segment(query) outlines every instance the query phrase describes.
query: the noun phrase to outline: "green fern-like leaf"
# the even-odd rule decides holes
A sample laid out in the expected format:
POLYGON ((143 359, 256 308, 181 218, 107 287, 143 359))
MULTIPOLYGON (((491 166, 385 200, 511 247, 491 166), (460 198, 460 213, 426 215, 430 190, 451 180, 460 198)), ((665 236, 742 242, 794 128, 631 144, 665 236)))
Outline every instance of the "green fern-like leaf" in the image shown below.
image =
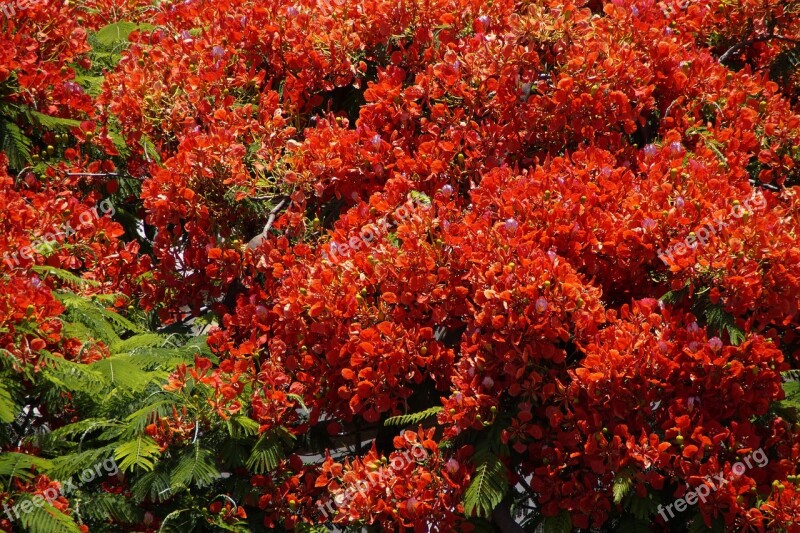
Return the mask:
POLYGON ((635 492, 631 492, 626 499, 626 508, 630 511, 631 515, 640 520, 649 522, 651 516, 656 513, 659 503, 656 497, 654 497, 653 493, 649 493, 644 497, 638 496, 635 492))
POLYGON ((782 372, 783 381, 788 382, 800 382, 800 369, 792 369, 782 372))
POLYGON ((550 533, 570 533, 572 530, 572 525, 571 518, 568 512, 562 510, 558 515, 545 518, 543 522, 543 531, 550 533))
MULTIPOLYGON (((135 346, 139 341, 134 339, 138 337, 144 337, 144 334, 139 336, 132 337, 133 343, 128 346, 133 346, 127 354, 131 356, 130 362, 142 370, 165 370, 172 371, 177 364, 184 363, 191 364, 196 356, 203 352, 201 349, 189 344, 177 347, 169 346, 157 347, 159 346, 135 346)), ((167 338, 162 336, 160 341, 165 342, 167 338)), ((114 348, 111 352, 116 354, 114 348)))
POLYGON ((156 417, 168 417, 172 412, 172 410, 178 406, 178 396, 164 393, 152 397, 148 403, 136 411, 125 418, 126 427, 125 430, 125 435, 132 436, 142 432, 147 425, 155 421, 156 417))
POLYGON ((612 490, 613 490, 614 502, 616 504, 620 504, 633 486, 633 481, 628 475, 622 474, 614 479, 612 490))
POLYGON ((96 287, 101 284, 95 280, 87 279, 82 278, 66 270, 48 265, 35 265, 29 268, 42 277, 52 276, 65 283, 79 287, 96 287))
POLYGON ((13 169, 20 170, 27 166, 31 159, 31 153, 32 142, 15 123, 7 120, 0 120, 0 151, 4 151, 8 158, 9 166, 13 169))
POLYGON ((115 451, 115 458, 119 467, 123 472, 139 468, 146 471, 152 471, 160 455, 160 447, 153 439, 148 436, 141 435, 134 439, 118 446, 115 451))
POLYGON ((118 334, 123 332, 136 333, 144 333, 143 329, 121 315, 108 309, 103 305, 116 300, 116 295, 98 295, 91 299, 67 292, 56 293, 56 298, 64 305, 71 318, 79 321, 96 331, 101 335, 100 339, 111 345, 120 340, 118 334))
POLYGON ((143 348, 164 347, 170 345, 170 340, 169 336, 162 335, 155 333, 142 333, 120 341, 109 347, 112 353, 117 354, 135 352, 143 348))
POLYGON ((385 420, 384 425, 387 426, 403 426, 416 424, 426 419, 434 416, 442 410, 442 406, 435 406, 420 412, 409 414, 392 417, 385 420))
POLYGON ((88 418, 57 428, 44 435, 39 439, 42 446, 48 448, 64 444, 69 445, 71 440, 76 437, 80 437, 80 441, 90 432, 114 425, 114 421, 109 420, 105 418, 88 418))
POLYGON ((685 288, 681 288, 681 289, 669 291, 662 296, 660 300, 669 305, 674 305, 680 303, 686 296, 689 291, 685 288))
POLYGON ((20 512, 20 521, 24 529, 29 533, 81 533, 80 528, 73 518, 63 513, 42 499, 42 505, 38 506, 33 503, 35 500, 26 495, 20 498, 20 504, 25 501, 29 501, 31 505, 24 507, 30 509, 29 512, 20 512))
POLYGON ((417 202, 421 203, 426 206, 431 206, 431 200, 429 196, 419 191, 413 190, 410 194, 413 200, 417 202))
POLYGON ((101 464, 112 456, 114 452, 115 446, 112 444, 104 446, 94 446, 85 450, 59 456, 52 460, 53 466, 47 473, 55 479, 65 479, 80 473, 86 470, 91 470, 96 464, 101 464))
POLYGON ((800 421, 800 382, 796 381, 788 381, 784 372, 784 383, 782 384, 785 396, 784 399, 777 402, 773 405, 773 409, 792 422, 796 422, 800 421))
POLYGON ((131 490, 132 495, 135 501, 140 502, 144 501, 161 502, 172 497, 172 492, 170 488, 170 478, 165 472, 152 471, 144 474, 132 485, 131 490))
POLYGON ((143 517, 143 511, 135 505, 126 497, 121 495, 102 492, 83 498, 82 508, 88 516, 96 520, 101 521, 112 520, 118 523, 134 524, 140 523, 143 517))
POLYGON ((650 530, 650 526, 649 522, 643 521, 631 516, 625 516, 620 521, 615 530, 616 533, 639 533, 650 530))
POLYGON ((24 481, 30 481, 35 475, 34 471, 39 472, 47 471, 53 467, 52 462, 44 458, 34 456, 22 453, 12 452, 0 453, 0 478, 10 483, 11 479, 14 478, 24 481))
POLYGON ((705 317, 709 327, 720 334, 724 331, 728 332, 732 345, 739 345, 745 338, 744 332, 736 326, 734 317, 720 306, 711 306, 706 310, 705 317))
POLYGON ((465 493, 463 502, 466 516, 474 515, 488 517, 494 509, 502 500, 508 489, 508 480, 506 468, 497 456, 490 452, 482 452, 473 457, 476 468, 471 482, 465 493))
POLYGON ((125 21, 120 21, 106 26, 97 31, 93 36, 94 40, 100 45, 106 48, 112 48, 116 46, 127 42, 129 34, 138 28, 137 24, 125 21))
POLYGON ((262 474, 270 471, 276 468, 285 457, 284 445, 292 441, 293 437, 282 428, 270 431, 263 434, 256 443, 250 457, 247 462, 247 467, 253 472, 257 474, 262 474))
POLYGON ((38 375, 59 389, 66 391, 79 392, 91 395, 98 394, 106 383, 103 376, 86 365, 72 362, 56 356, 45 350, 39 351, 46 365, 38 375))
POLYGON ((104 76, 80 75, 76 75, 75 82, 82 86, 90 96, 97 97, 102 91, 102 87, 104 80, 104 76))
POLYGON ((79 127, 81 123, 79 120, 50 116, 32 109, 26 109, 24 113, 27 119, 32 123, 49 130, 70 130, 68 129, 79 127))
POLYGON ((259 426, 258 422, 246 416, 233 416, 225 422, 230 436, 235 439, 242 439, 248 437, 254 436, 258 434, 259 426))
POLYGON ((109 346, 120 340, 118 335, 111 323, 108 315, 113 313, 104 309, 98 303, 71 293, 56 293, 56 298, 63 304, 66 309, 66 315, 69 320, 80 323, 87 327, 92 333, 94 339, 103 341, 109 346))
POLYGON ((770 67, 770 78, 774 80, 779 80, 788 81, 800 68, 800 43, 783 50, 774 58, 770 67))
POLYGON ((88 366, 105 377, 112 386, 120 387, 132 392, 142 392, 147 386, 155 381, 159 381, 167 376, 167 372, 153 371, 151 372, 143 370, 135 363, 134 357, 126 355, 118 355, 96 361, 88 366))
POLYGON ((150 138, 146 135, 142 135, 140 141, 140 145, 142 146, 145 155, 148 159, 151 158, 157 163, 161 164, 161 158, 158 150, 156 146, 150 138))
POLYGON ((13 422, 16 418, 19 412, 19 408, 12 394, 11 384, 0 381, 0 422, 5 423, 13 422))
POLYGON ((200 487, 208 486, 219 478, 219 473, 214 461, 214 456, 212 452, 200 447, 199 442, 193 445, 181 458, 171 474, 170 483, 172 487, 188 486, 193 485, 200 487))

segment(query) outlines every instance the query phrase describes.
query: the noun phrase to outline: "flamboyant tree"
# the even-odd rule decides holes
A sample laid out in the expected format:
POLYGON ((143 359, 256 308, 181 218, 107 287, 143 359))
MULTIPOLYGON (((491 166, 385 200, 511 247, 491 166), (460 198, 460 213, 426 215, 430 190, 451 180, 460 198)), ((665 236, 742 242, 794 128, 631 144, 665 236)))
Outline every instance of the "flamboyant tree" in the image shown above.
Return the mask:
POLYGON ((0 10, 0 525, 3 531, 357 531, 800 531, 800 1, 794 0, 540 0, 188 0, 179 2, 8 0, 0 10))

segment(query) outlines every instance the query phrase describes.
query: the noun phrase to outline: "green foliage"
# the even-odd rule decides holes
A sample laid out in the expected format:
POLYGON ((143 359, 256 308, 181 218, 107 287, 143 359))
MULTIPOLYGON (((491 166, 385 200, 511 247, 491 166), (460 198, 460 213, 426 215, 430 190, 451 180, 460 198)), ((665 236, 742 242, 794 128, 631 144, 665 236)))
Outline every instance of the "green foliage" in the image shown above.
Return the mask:
POLYGON ((434 406, 425 410, 415 413, 391 417, 384 421, 384 426, 406 426, 416 424, 424 420, 432 417, 439 413, 443 408, 440 406, 434 406))
POLYGON ((114 68, 121 58, 122 51, 126 49, 129 43, 128 39, 131 33, 136 30, 147 30, 152 29, 152 26, 145 24, 138 24, 126 21, 119 21, 101 28, 96 32, 90 35, 88 40, 92 48, 92 57, 93 63, 109 68, 114 68))
POLYGON ((570 533, 572 529, 571 517, 567 511, 561 511, 558 515, 545 518, 543 524, 543 531, 549 533, 570 533))
POLYGON ((629 515, 622 518, 619 522, 614 531, 617 533, 639 533, 643 531, 650 531, 650 522, 641 520, 629 515))
POLYGON ((413 201, 421 203, 426 206, 431 206, 431 200, 429 196, 419 191, 413 190, 410 194, 413 201))
MULTIPOLYGON (((696 292, 691 308, 693 313, 704 320, 708 328, 710 335, 717 335, 723 337, 726 332, 732 345, 738 345, 745 340, 745 332, 736 325, 735 317, 725 310, 721 304, 712 304, 708 296, 708 287, 696 292)), ((680 289, 669 291, 659 299, 666 304, 673 305, 680 305, 688 296, 688 288, 684 287, 680 289)))
POLYGON ((51 461, 44 458, 26 454, 14 452, 7 452, 0 455, 0 479, 4 484, 9 485, 14 478, 24 481, 30 481, 35 475, 35 471, 47 471, 52 465, 51 461))
POLYGON ((53 459, 53 467, 47 471, 48 475, 55 479, 65 479, 79 474, 86 470, 91 470, 95 465, 100 464, 113 456, 114 450, 114 445, 103 445, 99 444, 80 451, 75 451, 53 459))
POLYGON ((170 480, 168 474, 156 471, 151 471, 139 477, 137 481, 131 486, 131 492, 134 498, 138 502, 146 501, 157 502, 161 502, 171 497, 170 484, 170 480))
POLYGON ((144 514, 142 510, 138 507, 127 497, 123 495, 102 492, 91 495, 84 499, 82 508, 89 518, 101 522, 112 520, 118 523, 129 524, 136 524, 141 523, 144 514))
POLYGON ((147 471, 152 471, 159 456, 160 448, 158 444, 150 437, 143 435, 139 435, 134 439, 123 443, 118 446, 115 451, 115 458, 118 462, 118 466, 123 472, 137 468, 147 471))
POLYGON ((106 26, 97 31, 94 35, 94 38, 98 44, 104 47, 112 47, 118 44, 127 42, 129 34, 138 28, 135 23, 124 21, 120 21, 106 26))
POLYGON ((629 493, 624 502, 624 507, 629 511, 632 516, 641 521, 648 522, 649 524, 650 519, 657 511, 659 502, 657 497, 650 491, 645 497, 638 496, 635 492, 629 492, 629 493))
POLYGON ((744 331, 735 325, 735 318, 720 305, 710 305, 704 308, 704 316, 710 330, 721 336, 726 331, 730 339, 731 344, 737 345, 744 341, 745 337, 744 331))
POLYGON ((770 78, 774 80, 779 80, 787 84, 791 78, 800 68, 800 42, 781 51, 774 59, 770 66, 770 78))
POLYGON ((713 522, 711 527, 706 526, 702 513, 697 512, 689 525, 687 529, 688 533, 725 533, 726 528, 722 520, 718 519, 713 522))
POLYGON ((688 291, 685 287, 680 289, 668 291, 659 299, 666 304, 670 305, 674 305, 678 304, 688 295, 688 291))
MULTIPOLYGON (((40 137, 44 131, 66 131, 80 126, 79 120, 51 116, 25 105, 0 99, 0 151, 6 152, 9 162, 9 167, 15 171, 19 171, 29 166, 32 160, 31 155, 35 142, 30 131, 38 132, 40 137)), ((12 93, 18 91, 16 80, 12 78, 3 83, 2 92, 8 92, 12 93)))
POLYGON ((800 377, 800 372, 795 370, 782 373, 784 381, 782 385, 785 396, 783 400, 776 402, 773 406, 774 411, 788 420, 792 422, 800 422, 800 380, 797 379, 800 377))
POLYGON ((266 432, 258 439, 246 464, 251 471, 257 474, 264 473, 277 467, 281 461, 285 458, 284 446, 289 446, 294 442, 294 437, 283 428, 279 428, 266 432))
MULTIPOLYGON (((45 500, 41 506, 31 504, 32 508, 29 512, 21 512, 19 519, 22 525, 28 533, 82 533, 74 519, 58 510, 45 500)), ((27 494, 19 498, 20 503, 31 499, 27 494)))
MULTIPOLYGON (((14 500, 28 497, 25 492, 13 492, 12 479, 28 482, 41 472, 57 480, 80 479, 80 474, 102 465, 110 475, 110 460, 126 476, 133 498, 110 494, 96 488, 101 476, 79 485, 68 498, 79 505, 82 523, 104 526, 111 519, 115 524, 140 523, 142 511, 137 505, 145 501, 164 505, 164 530, 184 531, 206 519, 195 509, 179 508, 177 494, 186 493, 204 500, 202 507, 220 494, 221 472, 233 465, 251 464, 255 471, 266 473, 275 468, 295 445, 294 437, 281 427, 260 435, 258 422, 240 414, 223 421, 208 403, 215 392, 206 385, 190 381, 184 389, 166 392, 163 387, 178 364, 191 365, 197 355, 212 356, 203 338, 153 332, 105 307, 116 298, 101 296, 86 298, 67 292, 57 294, 66 309, 62 317, 64 334, 78 334, 85 348, 103 342, 111 355, 86 365, 71 361, 45 350, 41 351, 39 371, 23 370, 36 384, 25 396, 4 383, 13 381, 0 378, 0 416, 5 422, 25 418, 20 406, 41 400, 49 412, 56 412, 68 398, 78 420, 49 431, 30 432, 23 437, 39 449, 38 456, 21 453, 0 453, 0 486, 11 490, 14 500), (162 420, 174 425, 176 415, 195 426, 189 438, 164 445, 148 432, 148 426, 162 420), (225 455, 216 454, 224 446, 225 455)), ((61 514, 54 519, 45 506, 28 515, 25 527, 32 531, 44 531, 47 524, 59 531, 72 531, 73 517, 61 514)), ((221 529, 236 530, 241 525, 214 522, 221 529)), ((15 371, 10 364, 0 368, 4 375, 15 371)))
POLYGON ((502 500, 508 489, 508 474, 505 466, 495 454, 489 451, 480 451, 472 459, 476 467, 472 480, 464 495, 464 505, 466 516, 474 515, 486 517, 490 516, 493 510, 502 500))
POLYGON ((627 473, 622 473, 614 479, 612 490, 613 490, 614 502, 616 504, 620 504, 628 493, 629 493, 633 485, 633 481, 627 473))
POLYGON ((180 486, 187 486, 194 484, 199 487, 204 487, 209 485, 215 481, 219 476, 219 471, 215 465, 213 452, 200 447, 199 441, 194 443, 183 455, 172 472, 170 482, 173 487, 180 486))
POLYGON ((0 382, 0 422, 7 423, 14 421, 17 415, 19 408, 12 394, 11 383, 4 383, 0 382))
POLYGON ((4 151, 8 158, 10 167, 16 170, 20 170, 27 166, 31 159, 31 154, 32 142, 13 121, 0 119, 0 151, 4 151))
POLYGON ((119 333, 129 332, 138 333, 143 332, 142 328, 132 323, 123 317, 108 309, 97 299, 87 299, 72 293, 65 292, 57 294, 57 299, 64 305, 66 322, 70 322, 82 325, 90 331, 93 339, 101 341, 110 346, 121 340, 119 333))
POLYGON ((80 126, 81 122, 77 120, 51 116, 32 109, 25 108, 23 113, 30 123, 37 125, 42 128, 50 130, 57 130, 66 131, 80 126))
POLYGON ((66 360, 44 350, 39 353, 46 365, 40 373, 41 379, 49 383, 52 387, 51 392, 59 393, 68 392, 76 392, 91 395, 100 394, 104 384, 103 376, 85 365, 66 360))
POLYGON ((82 278, 66 270, 47 265, 34 265, 29 268, 38 274, 42 279, 52 276, 65 284, 74 286, 79 288, 92 287, 100 286, 98 282, 94 280, 82 278))

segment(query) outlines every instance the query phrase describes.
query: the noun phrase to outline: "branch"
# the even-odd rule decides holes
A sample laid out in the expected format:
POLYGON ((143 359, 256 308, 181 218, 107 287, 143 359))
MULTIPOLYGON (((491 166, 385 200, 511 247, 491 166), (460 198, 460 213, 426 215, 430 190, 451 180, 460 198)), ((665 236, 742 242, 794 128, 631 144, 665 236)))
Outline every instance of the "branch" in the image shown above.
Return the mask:
POLYGON ((721 55, 718 61, 722 64, 732 55, 747 46, 760 42, 762 42, 774 39, 795 44, 800 44, 800 41, 780 35, 771 34, 768 35, 745 40, 738 43, 729 48, 726 52, 721 55))
POLYGON ((288 205, 288 198, 284 198, 271 210, 269 217, 262 232, 251 239, 248 243, 247 247, 252 250, 256 249, 267 235, 278 214, 285 205, 288 205))
POLYGON ((525 533, 525 531, 514 519, 511 514, 511 507, 510 500, 507 496, 495 508, 492 512, 492 519, 502 533, 525 533))
POLYGON ((776 192, 780 191, 783 189, 775 184, 761 182, 756 179, 752 178, 749 180, 752 187, 759 187, 776 192))
POLYGON ((28 410, 18 432, 20 439, 18 443, 18 447, 22 446, 25 437, 32 418, 34 411, 41 401, 43 395, 39 394, 33 402, 27 405, 28 410))
POLYGON ((99 173, 77 172, 70 172, 65 174, 68 176, 74 176, 97 177, 107 177, 111 176, 115 177, 120 175, 119 174, 110 172, 106 173, 99 173))

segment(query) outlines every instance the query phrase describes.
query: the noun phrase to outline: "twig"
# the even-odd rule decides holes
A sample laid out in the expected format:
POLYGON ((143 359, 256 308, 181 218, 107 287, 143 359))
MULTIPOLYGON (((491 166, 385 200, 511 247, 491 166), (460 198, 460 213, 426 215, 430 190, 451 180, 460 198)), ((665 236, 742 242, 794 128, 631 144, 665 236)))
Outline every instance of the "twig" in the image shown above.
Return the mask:
POLYGON ((524 533, 525 531, 514 519, 511 514, 511 505, 508 497, 506 497, 494 509, 491 514, 493 522, 497 525, 499 530, 503 533, 524 533))
POLYGON ((759 187, 776 192, 780 191, 783 189, 776 185, 769 183, 763 183, 756 179, 752 178, 751 177, 750 182, 753 187, 759 187))
POLYGON ((117 173, 86 173, 78 172, 76 173, 68 173, 65 175, 70 176, 77 176, 96 177, 115 176, 119 176, 119 174, 117 173))
POLYGON ((800 44, 800 41, 780 35, 774 34, 758 37, 757 37, 739 42, 731 47, 724 53, 720 57, 718 61, 722 64, 733 54, 739 51, 745 47, 760 42, 762 42, 774 39, 795 44, 800 44))
POLYGON ((286 202, 287 200, 283 198, 273 209, 270 213, 268 220, 266 224, 262 233, 266 235, 274 221, 278 213, 286 202))
POLYGON ((35 409, 38 405, 42 399, 42 395, 40 395, 32 403, 27 404, 28 410, 26 416, 20 427, 19 436, 20 434, 20 439, 18 443, 19 448, 22 444, 27 432, 28 426, 31 421, 32 416, 35 409))
POLYGON ((256 249, 261 243, 268 233, 278 214, 283 207, 288 204, 288 198, 283 198, 271 211, 267 221, 262 232, 251 239, 248 243, 247 247, 252 250, 256 249))

